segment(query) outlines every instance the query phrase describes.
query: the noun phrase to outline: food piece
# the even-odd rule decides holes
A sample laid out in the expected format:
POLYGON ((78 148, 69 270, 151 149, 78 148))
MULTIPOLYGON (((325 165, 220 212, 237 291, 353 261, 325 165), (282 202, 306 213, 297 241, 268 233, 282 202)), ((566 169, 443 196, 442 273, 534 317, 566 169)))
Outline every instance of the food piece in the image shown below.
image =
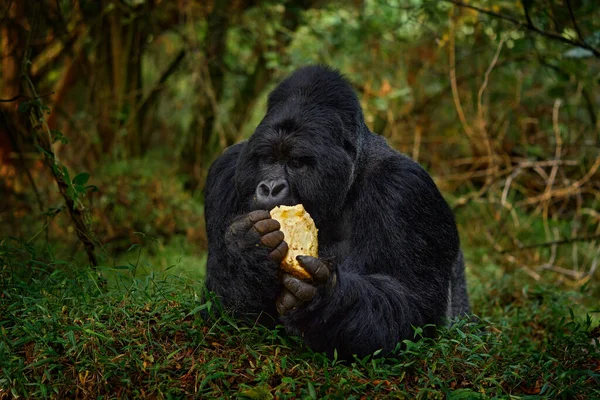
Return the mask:
POLYGON ((280 229, 284 234, 284 239, 288 245, 288 251, 281 263, 282 269, 300 279, 311 279, 310 275, 300 264, 295 258, 299 255, 305 255, 314 257, 318 257, 318 244, 317 229, 311 217, 305 210, 302 204, 292 206, 283 206, 275 207, 270 213, 272 218, 278 221, 281 227, 280 229))

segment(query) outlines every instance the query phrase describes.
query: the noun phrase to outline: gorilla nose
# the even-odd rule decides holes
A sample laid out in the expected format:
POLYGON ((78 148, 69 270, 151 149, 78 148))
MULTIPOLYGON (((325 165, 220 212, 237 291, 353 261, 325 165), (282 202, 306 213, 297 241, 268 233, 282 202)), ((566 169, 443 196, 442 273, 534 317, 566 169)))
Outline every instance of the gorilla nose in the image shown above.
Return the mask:
POLYGON ((256 194, 257 200, 259 204, 267 206, 273 206, 281 204, 288 196, 289 192, 289 188, 288 184, 286 180, 281 179, 277 180, 264 181, 260 182, 257 187, 256 194))

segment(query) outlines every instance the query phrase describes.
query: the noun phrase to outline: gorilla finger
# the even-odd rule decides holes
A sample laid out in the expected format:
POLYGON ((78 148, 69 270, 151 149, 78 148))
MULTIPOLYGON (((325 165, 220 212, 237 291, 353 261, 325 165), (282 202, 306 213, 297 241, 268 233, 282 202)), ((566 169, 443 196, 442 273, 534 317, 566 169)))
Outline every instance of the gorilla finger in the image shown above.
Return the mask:
POLYGON ((317 291, 317 288, 310 284, 302 281, 288 274, 284 274, 282 278, 282 282, 285 288, 290 291, 293 295, 304 302, 307 302, 313 299, 317 291))
POLYGON ((260 242, 265 246, 273 249, 277 247, 284 239, 284 235, 283 232, 279 231, 276 231, 268 233, 267 234, 261 237, 260 242))
POLYGON ((231 223, 230 227, 230 231, 233 236, 243 236, 253 227, 255 223, 266 218, 270 218, 269 212, 264 210, 257 210, 250 213, 237 218, 231 223))
POLYGON ((327 265, 317 258, 309 256, 297 256, 297 259, 303 267, 312 277, 314 282, 319 283, 325 283, 329 280, 330 272, 329 268, 327 265))
POLYGON ((271 218, 269 211, 265 210, 256 210, 251 212, 247 215, 247 216, 250 222, 253 224, 257 223, 257 222, 262 220, 271 218))
POLYGON ((294 310, 296 308, 302 306, 303 302, 292 294, 291 292, 286 289, 284 289, 282 293, 276 302, 276 307, 279 314, 282 315, 286 313, 286 311, 294 310))
POLYGON ((268 219, 264 219, 259 221, 254 224, 254 228, 259 234, 263 235, 270 232, 276 231, 280 229, 280 224, 277 220, 269 218, 268 219))
POLYGON ((275 263, 280 264, 283 259, 287 253, 288 249, 288 244, 284 241, 282 241, 274 250, 269 253, 270 257, 275 263))

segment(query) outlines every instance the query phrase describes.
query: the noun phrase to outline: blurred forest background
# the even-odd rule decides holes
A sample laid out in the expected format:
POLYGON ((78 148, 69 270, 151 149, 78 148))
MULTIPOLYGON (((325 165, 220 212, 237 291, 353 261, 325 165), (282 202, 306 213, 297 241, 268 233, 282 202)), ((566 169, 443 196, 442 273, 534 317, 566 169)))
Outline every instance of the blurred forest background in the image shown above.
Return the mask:
POLYGON ((267 92, 298 66, 322 62, 342 70, 358 92, 370 129, 386 137, 392 146, 419 161, 431 173, 457 215, 473 294, 481 290, 490 300, 504 276, 516 276, 515 299, 522 286, 540 281, 580 293, 584 309, 600 300, 600 14, 597 0, 366 0, 344 1, 294 0, 283 1, 101 0, 4 0, 0 2, 0 269, 27 276, 91 264, 107 271, 143 267, 144 272, 172 269, 202 278, 206 247, 201 193, 208 166, 227 147, 249 136, 264 114, 267 92))

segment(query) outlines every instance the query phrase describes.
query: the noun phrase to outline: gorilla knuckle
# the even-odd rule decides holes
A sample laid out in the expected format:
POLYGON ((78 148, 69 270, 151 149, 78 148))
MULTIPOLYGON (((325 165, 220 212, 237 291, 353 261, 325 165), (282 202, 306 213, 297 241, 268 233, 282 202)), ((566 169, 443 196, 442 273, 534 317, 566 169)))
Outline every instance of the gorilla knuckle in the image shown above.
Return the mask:
POLYGON ((308 283, 303 282, 296 278, 288 274, 286 274, 283 279, 283 283, 286 288, 298 298, 304 301, 309 301, 313 298, 316 293, 316 288, 308 283))
POLYGON ((280 229, 280 224, 277 220, 269 218, 270 219, 266 219, 260 220, 254 224, 254 226, 257 232, 261 234, 265 234, 270 232, 275 231, 280 229))
POLYGON ((282 315, 301 306, 304 303, 299 299, 291 292, 288 290, 284 289, 281 295, 276 302, 276 307, 280 315, 282 315))
POLYGON ((311 301, 317 293, 317 289, 315 287, 305 283, 301 286, 300 286, 299 290, 295 293, 298 298, 305 302, 311 301))
POLYGON ((326 279, 329 277, 329 269, 325 263, 319 259, 314 257, 308 256, 298 256, 297 259, 306 270, 315 278, 319 280, 326 279))
POLYGON ((316 281, 320 283, 324 283, 327 282, 330 276, 330 271, 328 267, 323 263, 321 263, 314 272, 313 276, 316 281))
POLYGON ((275 231, 266 234, 261 237, 260 242, 262 244, 267 247, 271 248, 275 248, 283 241, 284 237, 284 236, 283 232, 279 231, 275 231))
POLYGON ((250 212, 247 217, 249 221, 254 224, 260 221, 265 219, 270 218, 270 214, 268 211, 264 210, 257 210, 250 212))
POLYGON ((270 253, 269 255, 272 261, 276 262, 278 265, 283 260, 284 256, 280 250, 281 249, 277 248, 271 252, 270 253))

